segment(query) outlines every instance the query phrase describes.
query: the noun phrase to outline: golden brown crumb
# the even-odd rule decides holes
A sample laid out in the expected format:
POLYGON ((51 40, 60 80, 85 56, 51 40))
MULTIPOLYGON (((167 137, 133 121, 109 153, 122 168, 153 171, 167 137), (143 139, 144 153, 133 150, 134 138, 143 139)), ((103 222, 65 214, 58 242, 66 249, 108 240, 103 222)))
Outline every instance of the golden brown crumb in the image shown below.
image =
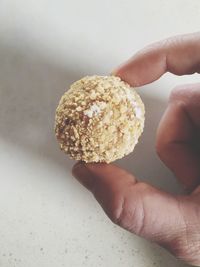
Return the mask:
POLYGON ((124 156, 132 152, 143 130, 144 124, 144 106, 141 99, 134 89, 124 82, 119 77, 111 76, 87 76, 72 84, 70 88, 62 97, 56 110, 55 129, 56 136, 60 144, 60 148, 72 158, 76 160, 81 160, 87 162, 111 162, 124 156))

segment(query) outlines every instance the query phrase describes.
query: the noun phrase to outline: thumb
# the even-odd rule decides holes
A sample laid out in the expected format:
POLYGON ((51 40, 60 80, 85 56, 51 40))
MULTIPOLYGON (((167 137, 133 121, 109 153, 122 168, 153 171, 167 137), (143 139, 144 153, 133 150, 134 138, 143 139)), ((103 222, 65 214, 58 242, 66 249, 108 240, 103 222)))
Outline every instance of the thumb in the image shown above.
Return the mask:
POLYGON ((136 178, 125 171, 114 165, 108 164, 91 164, 77 163, 73 169, 73 175, 85 186, 93 193, 95 197, 111 220, 115 223, 133 233, 160 244, 172 251, 171 245, 182 237, 181 229, 184 229, 184 223, 179 209, 178 200, 174 197, 151 186, 145 183, 137 182, 136 178))

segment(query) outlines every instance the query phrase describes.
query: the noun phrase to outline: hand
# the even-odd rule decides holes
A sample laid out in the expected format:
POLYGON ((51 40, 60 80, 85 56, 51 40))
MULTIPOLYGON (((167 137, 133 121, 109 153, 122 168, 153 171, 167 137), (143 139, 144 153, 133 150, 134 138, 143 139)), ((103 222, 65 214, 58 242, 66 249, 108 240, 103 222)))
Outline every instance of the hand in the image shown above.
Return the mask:
MULTIPOLYGON (((188 263, 196 266, 200 266, 200 84, 195 84, 191 85, 185 85, 175 88, 172 92, 169 101, 168 107, 160 123, 157 134, 157 150, 158 154, 165 164, 174 172, 176 176, 187 189, 190 194, 182 196, 174 196, 157 189, 146 183, 140 182, 131 174, 111 164, 89 164, 79 163, 74 166, 73 173, 76 178, 93 193, 95 197, 112 221, 131 232, 157 243, 169 250, 178 258, 188 263)), ((154 81, 160 77, 166 72, 170 72, 177 75, 191 74, 196 72, 200 73, 200 33, 171 38, 149 46, 138 53, 131 59, 115 71, 115 75, 119 76, 133 86, 137 87, 154 81)))

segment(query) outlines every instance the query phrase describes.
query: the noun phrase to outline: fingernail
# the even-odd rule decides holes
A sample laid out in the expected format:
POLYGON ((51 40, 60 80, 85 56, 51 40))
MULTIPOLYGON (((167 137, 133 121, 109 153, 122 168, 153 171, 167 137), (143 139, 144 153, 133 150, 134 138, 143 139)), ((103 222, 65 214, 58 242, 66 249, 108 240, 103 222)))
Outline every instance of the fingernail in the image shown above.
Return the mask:
POLYGON ((114 71, 111 71, 110 75, 113 76, 115 76, 116 72, 116 70, 112 70, 114 71))
POLYGON ((116 76, 118 71, 118 69, 113 69, 115 70, 111 71, 110 75, 112 76, 116 76))
POLYGON ((88 189, 91 190, 91 189, 93 185, 92 173, 90 171, 87 167, 86 163, 78 162, 80 163, 75 164, 72 170, 72 175, 84 186, 88 189))

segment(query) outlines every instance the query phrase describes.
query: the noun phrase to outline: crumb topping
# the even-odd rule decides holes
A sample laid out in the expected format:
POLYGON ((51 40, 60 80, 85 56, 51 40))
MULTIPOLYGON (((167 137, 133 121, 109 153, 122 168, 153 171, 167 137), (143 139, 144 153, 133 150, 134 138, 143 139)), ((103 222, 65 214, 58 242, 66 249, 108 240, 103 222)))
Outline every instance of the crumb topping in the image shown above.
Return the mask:
POLYGON ((60 145, 60 148, 74 159, 89 162, 111 162, 124 156, 132 152, 143 130, 144 124, 144 106, 141 99, 134 89, 118 77, 112 76, 87 76, 72 84, 70 88, 62 97, 56 110, 55 129, 55 133, 60 145))

